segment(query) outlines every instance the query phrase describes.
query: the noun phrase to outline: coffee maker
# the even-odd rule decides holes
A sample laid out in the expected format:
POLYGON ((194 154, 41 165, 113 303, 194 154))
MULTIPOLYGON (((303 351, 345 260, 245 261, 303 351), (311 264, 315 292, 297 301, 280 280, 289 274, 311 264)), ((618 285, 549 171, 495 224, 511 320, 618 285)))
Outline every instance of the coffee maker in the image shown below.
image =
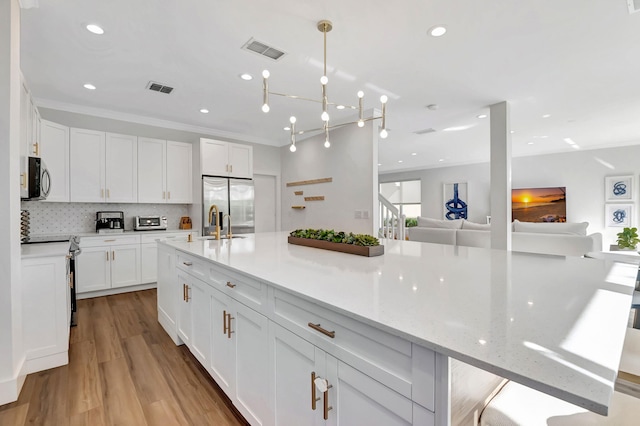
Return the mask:
POLYGON ((100 211, 96 213, 96 233, 120 233, 124 232, 124 213, 121 211, 100 211))

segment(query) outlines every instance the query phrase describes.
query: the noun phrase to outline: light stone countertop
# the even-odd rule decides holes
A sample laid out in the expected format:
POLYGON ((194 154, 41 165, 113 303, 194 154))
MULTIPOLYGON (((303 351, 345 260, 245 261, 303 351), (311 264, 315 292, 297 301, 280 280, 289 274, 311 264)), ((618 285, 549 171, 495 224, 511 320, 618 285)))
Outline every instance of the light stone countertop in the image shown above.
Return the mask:
POLYGON ((449 356, 601 414, 606 414, 612 395, 623 345, 637 270, 637 266, 596 259, 539 255, 406 241, 383 240, 385 255, 371 258, 287 244, 287 232, 275 233, 258 233, 243 239, 225 240, 195 240, 191 243, 168 241, 167 245, 233 269, 368 324, 449 356))
POLYGON ((57 243, 47 243, 25 244, 21 244, 21 258, 51 257, 52 256, 65 256, 69 254, 70 242, 59 242, 57 243))

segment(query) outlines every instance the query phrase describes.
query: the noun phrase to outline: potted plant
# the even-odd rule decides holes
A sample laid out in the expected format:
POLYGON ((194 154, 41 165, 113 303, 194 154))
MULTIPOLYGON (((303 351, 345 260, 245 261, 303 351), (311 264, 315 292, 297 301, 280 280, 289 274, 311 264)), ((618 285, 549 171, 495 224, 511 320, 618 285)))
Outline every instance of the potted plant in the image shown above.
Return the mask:
POLYGON ((617 234, 617 241, 618 247, 622 249, 635 250, 639 242, 640 244, 640 239, 637 232, 637 228, 633 227, 632 228, 624 227, 622 232, 617 234))

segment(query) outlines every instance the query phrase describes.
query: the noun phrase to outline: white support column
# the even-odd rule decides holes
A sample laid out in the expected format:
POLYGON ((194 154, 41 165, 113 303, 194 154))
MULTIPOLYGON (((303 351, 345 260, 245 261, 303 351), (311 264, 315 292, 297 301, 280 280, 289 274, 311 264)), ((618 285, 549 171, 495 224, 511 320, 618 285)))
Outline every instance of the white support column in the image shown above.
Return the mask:
POLYGON ((510 113, 509 104, 505 101, 490 106, 490 137, 491 201, 491 248, 511 250, 511 217, 512 213, 511 196, 511 147, 510 124, 510 113))

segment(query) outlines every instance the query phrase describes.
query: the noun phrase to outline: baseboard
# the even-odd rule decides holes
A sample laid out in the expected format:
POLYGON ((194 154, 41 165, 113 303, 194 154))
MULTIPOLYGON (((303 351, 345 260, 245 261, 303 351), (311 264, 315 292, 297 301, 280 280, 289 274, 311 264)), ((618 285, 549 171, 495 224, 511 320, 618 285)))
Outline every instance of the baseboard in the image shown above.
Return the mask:
POLYGON ((158 321, 161 325, 165 331, 174 343, 178 346, 183 344, 182 340, 178 337, 177 330, 177 325, 158 305, 158 321))
POLYGON ((68 350, 63 352, 54 354, 37 358, 27 360, 25 364, 25 369, 27 374, 29 374, 49 369, 58 367, 63 365, 67 365, 69 361, 68 356, 68 350))
POLYGON ((25 381, 27 374, 26 369, 26 365, 24 356, 20 363, 20 366, 17 370, 18 372, 16 376, 11 378, 8 380, 0 382, 0 405, 2 405, 13 402, 17 400, 25 381))
POLYGON ((131 286, 108 289, 77 294, 77 300, 111 295, 124 293, 145 290, 152 289, 157 287, 157 283, 153 282, 154 283, 143 284, 131 286))

